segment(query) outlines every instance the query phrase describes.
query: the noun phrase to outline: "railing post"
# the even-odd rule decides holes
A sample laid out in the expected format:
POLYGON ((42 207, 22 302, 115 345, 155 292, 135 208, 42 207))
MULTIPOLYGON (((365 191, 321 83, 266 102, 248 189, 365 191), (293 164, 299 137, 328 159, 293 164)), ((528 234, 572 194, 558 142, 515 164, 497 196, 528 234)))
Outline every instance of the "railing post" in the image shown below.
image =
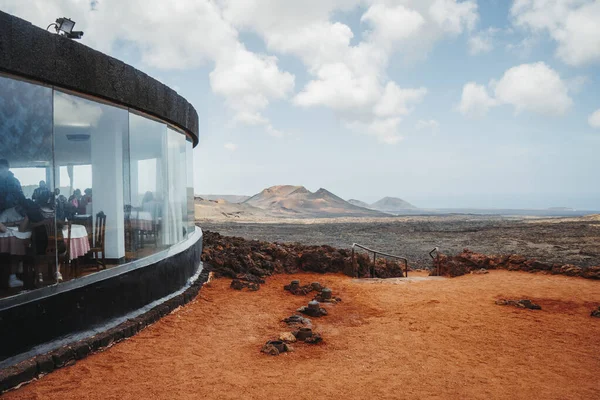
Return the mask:
POLYGON ((370 272, 371 272, 371 278, 374 278, 375 272, 375 265, 376 257, 377 253, 373 252, 373 265, 370 272))
POLYGON ((355 254, 354 245, 352 248, 351 258, 352 268, 352 274, 357 278, 359 278, 357 269, 355 267, 355 254))

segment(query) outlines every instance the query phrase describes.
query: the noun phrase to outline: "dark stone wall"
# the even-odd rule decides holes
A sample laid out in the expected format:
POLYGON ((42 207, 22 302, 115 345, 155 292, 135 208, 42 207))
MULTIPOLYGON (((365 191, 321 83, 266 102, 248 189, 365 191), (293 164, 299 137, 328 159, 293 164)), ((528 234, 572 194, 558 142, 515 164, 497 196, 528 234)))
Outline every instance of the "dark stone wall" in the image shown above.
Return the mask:
POLYGON ((113 318, 125 315, 184 287, 188 279, 195 274, 200 263, 202 248, 201 238, 185 251, 153 264, 82 287, 0 311, 0 361, 24 352, 37 345, 51 341, 65 335, 99 326, 113 318))
POLYGON ((153 115, 182 129, 192 135, 195 147, 198 142, 198 115, 193 106, 173 90, 135 68, 75 41, 46 31, 33 25, 29 22, 0 11, 0 72, 4 72, 63 88, 94 96, 153 115))

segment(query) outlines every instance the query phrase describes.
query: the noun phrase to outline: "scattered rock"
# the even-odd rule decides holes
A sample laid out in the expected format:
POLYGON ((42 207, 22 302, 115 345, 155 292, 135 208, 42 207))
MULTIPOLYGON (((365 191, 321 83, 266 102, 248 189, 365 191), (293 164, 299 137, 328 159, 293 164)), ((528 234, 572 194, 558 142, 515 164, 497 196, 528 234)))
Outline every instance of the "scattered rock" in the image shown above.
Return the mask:
POLYGON ((532 302, 531 300, 527 299, 516 300, 502 299, 498 299, 500 300, 496 300, 495 304, 500 305, 508 305, 535 310, 541 310, 541 306, 538 305, 532 302))
POLYGON ((262 347, 261 352, 269 355, 276 356, 280 354, 279 350, 273 345, 268 343, 262 347))
POLYGON ((292 327, 297 326, 305 326, 309 327, 312 325, 311 320, 300 315, 296 314, 284 319, 283 322, 287 323, 288 325, 292 327))
POLYGON ((471 271, 471 274, 487 274, 490 272, 487 269, 483 268, 482 268, 478 270, 471 271))
POLYGON ((317 333, 313 333, 313 335, 307 338, 304 342, 310 344, 317 344, 321 342, 322 342, 322 337, 317 333))
POLYGON ((252 282, 244 281, 242 281, 238 279, 233 279, 230 286, 232 289, 239 290, 246 288, 251 291, 258 291, 260 288, 260 284, 252 282))
POLYGON ((297 311, 310 316, 315 317, 319 317, 327 315, 327 311, 319 306, 319 302, 314 300, 310 302, 309 302, 308 306, 304 306, 299 308, 297 311))
POLYGON ((284 285, 284 290, 288 291, 293 294, 296 295, 305 295, 313 291, 314 289, 311 283, 311 285, 300 286, 300 284, 298 280, 294 280, 288 285, 284 285))
POLYGON ((333 297, 332 294, 331 289, 327 288, 323 288, 321 292, 316 295, 315 296, 313 300, 323 303, 330 303, 334 304, 342 301, 341 298, 337 297, 333 297))
POLYGON ((284 342, 280 340, 270 340, 262 347, 261 352, 267 354, 276 356, 284 352, 290 351, 291 348, 293 352, 293 347, 289 346, 284 342))
POLYGON ((251 282, 259 284, 264 284, 265 280, 255 275, 249 274, 245 273, 247 274, 238 274, 236 275, 236 279, 244 281, 251 282))
POLYGON ((593 317, 600 318, 600 305, 599 307, 591 312, 591 317, 593 317))
POLYGON ((298 341, 304 341, 309 337, 313 335, 312 329, 306 327, 302 328, 292 333, 298 341))
POLYGON ((279 340, 290 343, 296 342, 296 336, 291 332, 284 332, 279 334, 279 340))

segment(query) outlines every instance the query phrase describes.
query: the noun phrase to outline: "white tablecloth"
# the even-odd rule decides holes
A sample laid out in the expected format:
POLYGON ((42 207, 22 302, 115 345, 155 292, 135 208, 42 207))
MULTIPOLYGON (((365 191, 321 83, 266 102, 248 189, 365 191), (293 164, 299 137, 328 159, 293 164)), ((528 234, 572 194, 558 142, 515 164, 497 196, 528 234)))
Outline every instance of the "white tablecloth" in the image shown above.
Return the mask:
POLYGON ((27 250, 32 233, 31 231, 27 232, 19 232, 17 227, 8 227, 6 232, 0 232, 0 253, 8 253, 14 255, 25 255, 27 250))
MULTIPOLYGON (((90 251, 90 246, 88 238, 88 234, 86 228, 82 225, 72 224, 71 229, 70 254, 70 259, 72 260, 79 257, 84 255, 90 251)), ((66 244, 68 238, 68 230, 66 224, 63 229, 63 236, 66 244)))

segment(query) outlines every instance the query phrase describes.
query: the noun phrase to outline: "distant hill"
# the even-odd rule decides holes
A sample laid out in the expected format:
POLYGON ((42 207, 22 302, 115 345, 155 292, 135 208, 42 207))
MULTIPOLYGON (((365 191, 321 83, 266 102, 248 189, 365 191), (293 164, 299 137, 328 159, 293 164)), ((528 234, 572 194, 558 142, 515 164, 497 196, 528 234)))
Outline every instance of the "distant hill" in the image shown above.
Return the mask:
POLYGON ((248 199, 250 198, 250 196, 240 195, 216 195, 212 194, 204 195, 200 194, 202 195, 197 195, 203 199, 208 200, 224 200, 230 203, 242 203, 248 199))
POLYGON ((247 204, 231 203, 223 199, 215 200, 208 200, 198 196, 195 196, 195 217, 198 219, 220 219, 224 218, 239 219, 263 219, 270 216, 266 211, 247 204))
POLYGON ((373 210, 369 210, 352 204, 346 201, 325 189, 321 188, 314 193, 302 186, 282 185, 268 188, 253 196, 243 203, 255 207, 268 211, 271 215, 305 218, 334 217, 344 216, 367 217, 377 217, 386 216, 386 214, 373 210))
POLYGON ((391 197, 384 197, 384 198, 372 204, 371 204, 370 208, 381 211, 386 212, 393 212, 405 210, 414 210, 418 208, 415 206, 399 198, 391 197))
POLYGON ((349 203, 356 206, 365 208, 370 209, 371 207, 369 204, 359 200, 353 199, 349 199, 348 202, 349 203))

